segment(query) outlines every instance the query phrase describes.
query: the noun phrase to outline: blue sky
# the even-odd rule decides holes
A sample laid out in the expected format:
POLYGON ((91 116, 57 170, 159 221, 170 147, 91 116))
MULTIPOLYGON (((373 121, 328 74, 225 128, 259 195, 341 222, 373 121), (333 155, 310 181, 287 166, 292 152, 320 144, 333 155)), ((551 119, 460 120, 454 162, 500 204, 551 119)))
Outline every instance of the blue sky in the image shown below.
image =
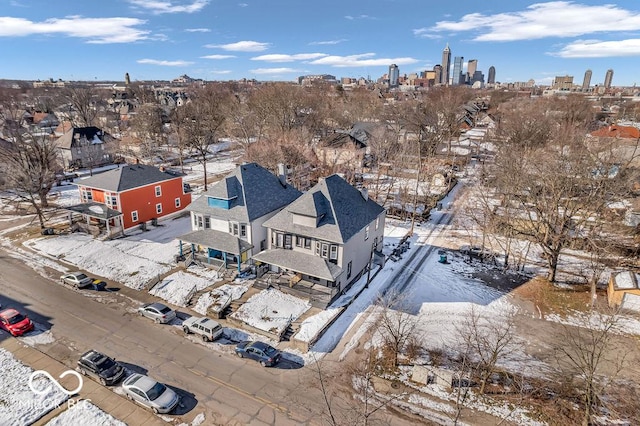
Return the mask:
POLYGON ((574 82, 581 84, 586 69, 593 70, 592 85, 603 83, 606 69, 613 68, 613 86, 629 86, 640 82, 640 4, 637 0, 613 1, 609 3, 587 0, 574 1, 472 0, 443 1, 421 0, 326 0, 319 2, 278 0, 1 0, 0 5, 0 50, 3 54, 0 79, 123 80, 127 71, 133 80, 172 79, 183 74, 207 80, 231 80, 243 78, 292 81, 300 75, 311 74, 378 78, 387 72, 389 64, 397 63, 401 74, 430 70, 441 61, 443 47, 448 43, 454 56, 478 60, 478 68, 486 74, 490 66, 495 66, 497 82, 534 81, 546 85, 557 75, 574 75, 574 82))

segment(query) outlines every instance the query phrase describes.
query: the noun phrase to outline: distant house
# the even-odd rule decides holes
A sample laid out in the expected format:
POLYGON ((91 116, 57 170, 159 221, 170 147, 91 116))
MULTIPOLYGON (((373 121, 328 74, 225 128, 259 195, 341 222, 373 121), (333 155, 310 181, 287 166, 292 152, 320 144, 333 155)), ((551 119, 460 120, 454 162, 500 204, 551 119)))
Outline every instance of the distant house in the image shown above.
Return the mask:
POLYGON ((373 200, 368 198, 366 191, 360 192, 336 174, 322 180, 307 192, 264 223, 268 231, 268 248, 253 256, 254 260, 269 265, 271 271, 292 273, 291 286, 306 283, 323 286, 329 289, 333 298, 342 292, 367 269, 375 253, 381 251, 383 244, 383 234, 385 218, 385 210, 373 200))
POLYGON ((315 149, 316 155, 323 164, 331 167, 340 165, 344 165, 352 167, 360 167, 367 152, 369 139, 376 126, 380 126, 376 123, 357 123, 346 131, 337 131, 321 138, 315 149))
POLYGON ((301 192, 285 182, 284 177, 278 177, 254 162, 239 166, 224 178, 213 185, 186 210, 191 212, 192 227, 193 231, 179 238, 181 250, 183 242, 190 243, 193 255, 209 264, 220 262, 237 264, 239 270, 241 264, 248 261, 253 254, 267 248, 267 232, 263 223, 300 196, 301 192))
POLYGON ((630 271, 625 271, 617 273, 611 274, 608 284, 607 291, 608 304, 612 307, 619 307, 640 310, 640 275, 630 271))
POLYGON ((134 164, 112 169, 78 181, 78 186, 83 204, 70 209, 91 218, 102 220, 102 225, 121 227, 122 231, 150 222, 154 222, 166 216, 174 214, 186 208, 191 202, 191 193, 185 189, 181 175, 161 170, 155 167, 139 164, 134 164), (102 210, 103 216, 96 206, 108 208, 102 210))
POLYGON ((608 126, 605 126, 595 131, 591 132, 591 136, 596 137, 605 138, 628 139, 640 139, 640 129, 633 126, 629 126, 612 125, 608 126))
POLYGON ((111 163, 113 158, 108 146, 116 140, 107 133, 96 127, 73 127, 67 131, 55 141, 61 154, 64 169, 74 168, 91 167, 111 163))

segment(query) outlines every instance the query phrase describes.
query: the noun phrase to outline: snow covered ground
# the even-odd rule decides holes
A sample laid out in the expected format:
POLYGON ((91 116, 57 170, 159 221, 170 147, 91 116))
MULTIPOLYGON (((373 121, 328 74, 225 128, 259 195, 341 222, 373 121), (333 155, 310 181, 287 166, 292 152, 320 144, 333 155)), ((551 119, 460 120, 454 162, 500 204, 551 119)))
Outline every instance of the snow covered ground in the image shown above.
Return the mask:
POLYGON ((220 312, 232 301, 240 299, 244 293, 248 290, 249 286, 245 284, 225 284, 203 294, 198 300, 194 309, 196 312, 205 315, 209 309, 214 312, 220 312))
POLYGON ((268 289, 254 295, 235 312, 230 316, 256 328, 280 336, 288 325, 299 317, 312 306, 309 302, 281 292, 276 289, 268 289))
POLYGON ((215 278, 211 277, 202 277, 194 274, 189 271, 178 271, 166 277, 152 288, 149 293, 165 300, 174 305, 185 307, 196 292, 205 289, 221 279, 214 274, 215 278))
POLYGON ((87 400, 82 400, 77 402, 72 406, 48 422, 44 426, 126 426, 126 423, 118 420, 109 414, 105 412, 87 400))
POLYGON ((69 397, 42 375, 33 378, 33 389, 43 392, 35 393, 29 386, 29 379, 34 370, 18 361, 10 352, 0 348, 0 425, 30 425, 49 412, 62 406, 69 397))

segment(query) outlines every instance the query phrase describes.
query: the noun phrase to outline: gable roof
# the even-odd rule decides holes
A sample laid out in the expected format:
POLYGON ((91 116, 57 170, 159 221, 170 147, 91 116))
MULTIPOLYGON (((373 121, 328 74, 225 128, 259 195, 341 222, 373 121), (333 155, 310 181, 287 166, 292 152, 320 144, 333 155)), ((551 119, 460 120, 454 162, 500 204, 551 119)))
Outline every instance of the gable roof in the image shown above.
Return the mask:
POLYGON ((84 186, 112 192, 120 192, 135 188, 174 179, 178 176, 158 169, 157 167, 139 164, 125 165, 121 167, 96 174, 89 178, 83 179, 78 182, 78 186, 84 186))
POLYGON ((640 139, 640 131, 637 127, 631 126, 624 126, 612 125, 603 127, 591 133, 592 136, 599 137, 621 138, 625 138, 640 139))
POLYGON ((89 127, 74 127, 70 129, 57 139, 58 147, 64 149, 71 149, 74 145, 76 137, 85 139, 89 141, 97 140, 99 144, 105 141, 105 138, 110 136, 97 127, 91 126, 89 127))
POLYGON ((384 208, 371 199, 363 197, 362 193, 339 176, 335 174, 322 180, 297 200, 265 222, 264 226, 270 228, 339 243, 344 243, 372 222, 383 212, 384 208), (315 228, 294 223, 293 215, 300 215, 318 218, 318 224, 315 228))
POLYGON ((302 193, 290 185, 281 183, 279 178, 266 169, 255 163, 248 163, 239 166, 224 178, 210 187, 202 196, 188 206, 187 210, 206 214, 222 219, 250 222, 267 214, 282 208, 301 196, 302 193), (230 209, 208 206, 208 198, 230 200, 230 209))

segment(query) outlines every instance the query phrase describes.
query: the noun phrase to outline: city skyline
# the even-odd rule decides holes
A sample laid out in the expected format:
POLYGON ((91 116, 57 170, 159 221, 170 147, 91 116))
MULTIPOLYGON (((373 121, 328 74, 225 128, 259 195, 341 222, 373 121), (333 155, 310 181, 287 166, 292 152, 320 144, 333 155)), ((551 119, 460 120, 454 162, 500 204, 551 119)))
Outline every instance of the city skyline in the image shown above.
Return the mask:
POLYGON ((487 75, 490 67, 494 66, 496 83, 533 81, 540 85, 550 85, 556 75, 573 75, 577 83, 587 70, 592 70, 591 85, 604 85, 607 70, 614 69, 611 86, 633 86, 636 82, 634 68, 640 60, 640 38, 634 34, 640 30, 640 12, 637 2, 627 0, 604 4, 593 0, 540 2, 516 0, 496 0, 488 6, 465 1, 452 5, 430 4, 424 7, 426 13, 416 13, 416 4, 407 0, 373 0, 367 11, 358 3, 327 0, 309 11, 290 0, 269 4, 248 2, 227 3, 216 0, 118 0, 96 4, 74 0, 56 2, 13 0, 0 5, 0 42, 5 59, 0 78, 30 80, 60 79, 67 80, 123 80, 126 72, 134 80, 170 80, 184 74, 206 80, 227 80, 248 79, 295 81, 299 75, 328 74, 340 77, 369 77, 374 80, 387 73, 391 64, 396 64, 401 75, 431 71, 442 62, 444 47, 449 46, 451 56, 477 59, 477 70, 487 75))

